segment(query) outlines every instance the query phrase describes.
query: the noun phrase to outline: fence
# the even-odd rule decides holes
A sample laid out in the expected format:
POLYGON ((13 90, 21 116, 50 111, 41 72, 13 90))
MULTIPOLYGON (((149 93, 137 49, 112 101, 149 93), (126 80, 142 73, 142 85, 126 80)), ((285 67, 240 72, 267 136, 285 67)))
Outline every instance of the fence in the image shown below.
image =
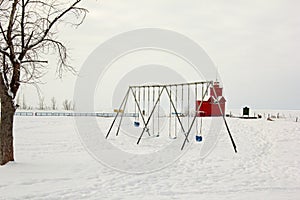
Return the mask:
MULTIPOLYGON (((15 116, 69 116, 74 117, 72 116, 78 117, 76 116, 89 117, 115 117, 116 115, 116 113, 97 113, 99 112, 93 113, 85 113, 67 112, 43 112, 21 111, 17 111, 15 114, 15 116)), ((124 113, 124 117, 138 117, 138 113, 124 113)))

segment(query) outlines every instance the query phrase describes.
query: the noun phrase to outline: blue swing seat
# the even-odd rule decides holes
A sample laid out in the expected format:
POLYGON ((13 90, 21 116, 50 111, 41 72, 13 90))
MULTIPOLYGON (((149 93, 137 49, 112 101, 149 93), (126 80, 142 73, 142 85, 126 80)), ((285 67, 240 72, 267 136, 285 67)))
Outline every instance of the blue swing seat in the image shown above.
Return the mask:
POLYGON ((196 140, 197 142, 201 142, 202 140, 202 136, 200 136, 196 135, 196 140))
POLYGON ((136 121, 135 120, 134 125, 135 127, 139 127, 140 126, 140 122, 136 121))

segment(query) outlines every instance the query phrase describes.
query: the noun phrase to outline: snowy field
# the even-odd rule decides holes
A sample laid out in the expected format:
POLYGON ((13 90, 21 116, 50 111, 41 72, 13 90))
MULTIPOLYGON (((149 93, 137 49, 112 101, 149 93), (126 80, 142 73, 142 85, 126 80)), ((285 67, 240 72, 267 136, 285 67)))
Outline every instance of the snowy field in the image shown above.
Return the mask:
MULTIPOLYGON (((300 116, 300 111, 278 111, 284 117, 269 122, 265 119, 251 120, 232 118, 227 119, 238 148, 238 154, 234 153, 227 134, 224 128, 214 149, 205 159, 198 159, 200 145, 195 144, 178 160, 167 167, 156 172, 136 175, 117 171, 109 168, 94 160, 81 144, 75 125, 74 119, 70 117, 26 117, 16 116, 15 121, 15 162, 0 167, 0 199, 219 199, 276 199, 280 200, 287 199, 299 199, 300 195, 300 122, 295 122, 295 116, 300 116)), ((111 123, 112 118, 97 118, 100 124, 107 126, 111 123)), ((143 151, 143 144, 141 144, 141 151, 143 151)), ((276 116, 277 111, 272 111, 276 116)))

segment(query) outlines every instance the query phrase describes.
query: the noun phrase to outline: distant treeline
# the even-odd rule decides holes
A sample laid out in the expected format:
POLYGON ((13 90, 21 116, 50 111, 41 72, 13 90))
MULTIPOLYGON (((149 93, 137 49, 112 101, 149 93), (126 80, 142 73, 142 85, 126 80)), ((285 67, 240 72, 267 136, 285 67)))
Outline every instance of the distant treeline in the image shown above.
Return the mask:
POLYGON ((19 109, 26 110, 35 110, 33 109, 40 110, 57 110, 61 109, 66 110, 74 110, 75 108, 75 103, 70 100, 66 99, 61 103, 61 105, 60 107, 55 97, 52 97, 50 101, 50 104, 46 104, 45 98, 44 97, 40 97, 38 103, 38 105, 34 107, 35 106, 28 105, 24 94, 22 95, 18 95, 16 99, 16 104, 19 109))

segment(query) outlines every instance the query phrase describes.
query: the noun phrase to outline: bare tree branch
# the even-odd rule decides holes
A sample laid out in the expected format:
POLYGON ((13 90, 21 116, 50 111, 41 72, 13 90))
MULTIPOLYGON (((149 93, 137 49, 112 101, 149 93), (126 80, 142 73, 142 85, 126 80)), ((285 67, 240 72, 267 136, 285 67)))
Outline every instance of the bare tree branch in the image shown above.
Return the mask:
POLYGON ((62 23, 67 23, 66 18, 70 14, 74 16, 75 21, 70 24, 78 27, 82 23, 86 16, 87 10, 77 6, 82 0, 73 0, 73 3, 69 4, 56 0, 41 1, 35 0, 2 0, 0 6, 0 56, 3 58, 7 57, 10 62, 4 65, 4 62, 0 63, 0 70, 4 73, 6 77, 4 81, 8 82, 9 87, 8 88, 13 95, 13 99, 15 96, 21 83, 38 81, 45 73, 47 61, 43 57, 52 52, 57 53, 58 60, 57 72, 60 78, 65 70, 75 72, 72 66, 68 65, 68 58, 67 49, 62 41, 57 40, 58 28, 57 26, 62 23))
MULTIPOLYGON (((53 21, 51 21, 48 27, 44 32, 42 37, 36 42, 32 44, 32 45, 28 47, 31 48, 32 48, 42 42, 46 37, 49 33, 51 29, 58 21, 59 20, 65 15, 69 12, 74 9, 79 9, 83 11, 85 11, 85 9, 79 8, 74 7, 82 0, 77 0, 71 5, 73 6, 71 6, 65 10, 60 14, 56 17, 55 17, 53 21)), ((83 23, 82 22, 81 20, 79 24, 83 23)), ((85 15, 85 12, 84 13, 85 15)))
POLYGON ((1 33, 3 37, 3 39, 7 42, 8 41, 6 35, 5 34, 6 30, 5 32, 4 29, 3 29, 1 21, 0 22, 0 27, 1 33))
POLYGON ((5 56, 9 57, 9 53, 8 53, 5 51, 1 49, 0 48, 0 53, 4 55, 5 56))
POLYGON ((47 64, 48 62, 49 61, 35 60, 24 60, 20 62, 23 63, 43 63, 47 64))
POLYGON ((22 7, 21 5, 22 10, 21 25, 21 37, 22 45, 22 49, 24 49, 25 45, 25 35, 24 31, 25 33, 24 29, 25 27, 24 23, 25 13, 25 7, 26 9, 25 5, 24 0, 22 0, 22 7))
POLYGON ((14 0, 13 5, 12 3, 12 8, 10 9, 12 9, 10 13, 9 22, 7 30, 7 34, 6 36, 8 45, 10 50, 10 53, 11 57, 10 55, 11 60, 13 60, 15 55, 14 54, 14 47, 12 39, 13 28, 14 18, 15 20, 15 15, 17 8, 18 0, 14 0))

